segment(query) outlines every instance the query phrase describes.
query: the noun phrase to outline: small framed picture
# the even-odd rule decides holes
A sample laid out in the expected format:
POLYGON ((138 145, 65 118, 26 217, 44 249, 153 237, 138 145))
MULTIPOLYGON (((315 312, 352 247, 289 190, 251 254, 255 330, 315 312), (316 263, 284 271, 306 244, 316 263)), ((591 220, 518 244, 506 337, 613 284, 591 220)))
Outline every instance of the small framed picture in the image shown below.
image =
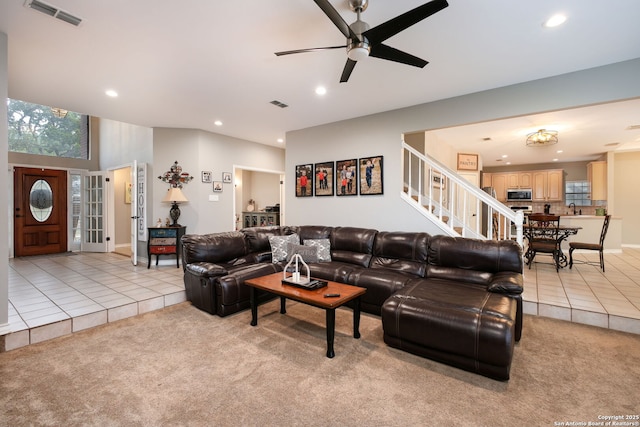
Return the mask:
POLYGON ((222 192, 223 190, 223 182, 221 181, 214 181, 213 184, 213 191, 216 192, 222 192))
POLYGON ((334 162, 314 163, 315 183, 314 190, 315 196, 334 196, 334 162))
POLYGON ((203 183, 211 183, 212 181, 212 172, 210 171, 202 171, 201 174, 201 179, 203 183))
POLYGON ((296 178, 296 197, 311 197, 313 194, 312 190, 313 188, 313 164, 304 164, 302 165, 297 165, 295 170, 296 178))
POLYGON ((439 189, 443 191, 447 189, 445 187, 446 185, 446 179, 441 173, 437 172, 432 172, 433 188, 435 189, 439 189))
POLYGON ((336 188, 338 196, 352 196, 357 195, 357 175, 358 168, 356 159, 349 159, 349 160, 336 161, 336 188))
POLYGON ((457 156, 457 169, 459 170, 478 171, 478 155, 474 154, 458 153, 457 156))
POLYGON ((222 175, 222 179, 223 183, 231 183, 232 181, 232 174, 229 172, 223 172, 222 175))
POLYGON ((359 191, 360 195, 379 195, 383 194, 383 156, 374 156, 376 157, 362 158, 359 159, 360 172, 360 178, 359 182, 360 184, 359 191))

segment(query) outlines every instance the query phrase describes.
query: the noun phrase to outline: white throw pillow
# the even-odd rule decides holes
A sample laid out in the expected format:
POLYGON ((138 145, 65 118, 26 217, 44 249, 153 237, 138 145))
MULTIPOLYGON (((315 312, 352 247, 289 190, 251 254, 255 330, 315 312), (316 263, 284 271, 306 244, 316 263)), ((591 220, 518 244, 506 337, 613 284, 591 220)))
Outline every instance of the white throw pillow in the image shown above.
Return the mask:
POLYGON ((304 239, 304 245, 310 246, 314 246, 318 248, 318 262, 327 262, 331 261, 330 246, 330 239, 304 239))
POLYGON ((287 248, 287 244, 290 243, 298 245, 300 244, 299 235, 295 233, 294 234, 283 236, 269 236, 269 241, 271 246, 272 256, 272 262, 277 263, 288 259, 287 248))

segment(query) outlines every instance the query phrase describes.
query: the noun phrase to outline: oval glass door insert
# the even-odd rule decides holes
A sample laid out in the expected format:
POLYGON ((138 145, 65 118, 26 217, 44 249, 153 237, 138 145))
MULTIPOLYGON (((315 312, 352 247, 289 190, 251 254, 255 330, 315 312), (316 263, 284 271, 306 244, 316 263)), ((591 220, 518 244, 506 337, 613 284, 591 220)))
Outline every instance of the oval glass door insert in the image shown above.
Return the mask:
POLYGON ((48 182, 40 178, 39 180, 35 181, 31 188, 29 198, 30 206, 30 210, 34 218, 39 222, 45 222, 51 215, 53 208, 53 197, 52 190, 48 182))

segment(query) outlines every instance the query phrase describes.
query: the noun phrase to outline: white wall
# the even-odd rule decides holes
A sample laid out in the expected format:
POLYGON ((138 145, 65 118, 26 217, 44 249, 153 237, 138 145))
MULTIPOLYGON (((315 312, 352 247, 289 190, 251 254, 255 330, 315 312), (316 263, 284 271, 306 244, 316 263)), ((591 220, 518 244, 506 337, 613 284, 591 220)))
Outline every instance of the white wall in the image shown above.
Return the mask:
MULTIPOLYGON (((622 245, 629 245, 640 246, 640 214, 640 187, 638 183, 640 180, 640 152, 628 152, 626 153, 616 153, 614 156, 613 170, 614 182, 614 190, 612 206, 613 215, 622 217, 622 245)), ((609 162, 609 166, 613 163, 609 162)))
MULTIPOLYGON (((522 115, 631 98, 640 96, 640 59, 610 65, 444 100, 291 132, 287 133, 286 170, 286 182, 294 182, 295 165, 378 155, 384 155, 384 196, 296 198, 290 188, 287 193, 287 223, 291 225, 310 224, 344 225, 376 228, 380 230, 423 230, 437 233, 410 207, 400 199, 402 184, 401 175, 400 140, 402 134, 522 115)), ((620 212, 616 210, 616 214, 630 218, 633 212, 620 212)), ((640 179, 640 170, 633 171, 635 180, 640 179)))
POLYGON ((168 217, 169 205, 159 202, 169 185, 155 178, 170 168, 174 161, 178 161, 183 170, 194 176, 193 180, 182 189, 189 202, 180 205, 181 213, 180 224, 187 226, 187 233, 200 234, 233 230, 235 226, 234 211, 234 183, 223 184, 223 191, 214 193, 212 184, 201 183, 200 174, 202 170, 212 171, 214 181, 222 181, 222 172, 233 172, 235 166, 265 171, 280 172, 284 171, 284 149, 268 146, 213 133, 197 130, 157 128, 154 131, 153 158, 153 172, 150 184, 153 188, 154 198, 148 205, 152 212, 151 218, 168 217), (209 201, 209 196, 214 196, 218 201, 209 201))

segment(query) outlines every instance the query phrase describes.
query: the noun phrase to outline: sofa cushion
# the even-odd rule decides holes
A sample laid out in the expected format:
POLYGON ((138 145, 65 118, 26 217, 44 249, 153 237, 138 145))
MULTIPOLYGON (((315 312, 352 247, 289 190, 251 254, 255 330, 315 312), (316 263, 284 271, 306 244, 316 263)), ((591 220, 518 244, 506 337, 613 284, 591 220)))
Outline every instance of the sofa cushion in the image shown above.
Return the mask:
POLYGON ((288 243, 299 245, 300 243, 298 235, 294 233, 286 236, 269 236, 268 239, 271 247, 272 255, 272 263, 278 263, 282 261, 286 261, 288 257, 287 247, 288 243))
POLYGON ((183 248, 184 262, 186 264, 201 262, 217 263, 222 262, 228 263, 231 260, 245 256, 246 252, 244 234, 240 232, 235 231, 200 235, 191 234, 183 236, 181 240, 183 248))
POLYGON ((372 255, 374 240, 378 230, 350 227, 335 227, 331 234, 331 260, 345 263, 349 263, 364 267, 368 267, 370 263, 372 255))
POLYGON ((317 254, 318 262, 327 262, 331 261, 330 243, 330 239, 307 239, 303 241, 303 245, 315 247, 317 248, 317 254))
POLYGON ((427 277, 430 273, 428 269, 432 266, 459 268, 464 270, 494 273, 501 271, 510 271, 522 274, 523 268, 522 249, 517 242, 509 240, 494 241, 438 235, 429 238, 428 267, 427 277))
POLYGON ((302 242, 306 241, 308 239, 326 239, 330 238, 333 227, 325 226, 299 226, 296 231, 299 235, 302 242))
POLYGON ((266 252, 271 250, 269 239, 270 236, 281 236, 293 234, 297 231, 295 228, 284 226, 267 226, 263 227, 259 227, 245 228, 240 231, 245 237, 247 248, 247 252, 255 253, 256 252, 266 252))
POLYGON ((384 269, 393 270, 410 274, 420 277, 424 277, 426 268, 429 234, 425 233, 403 232, 378 232, 376 236, 370 268, 375 269, 384 269))

